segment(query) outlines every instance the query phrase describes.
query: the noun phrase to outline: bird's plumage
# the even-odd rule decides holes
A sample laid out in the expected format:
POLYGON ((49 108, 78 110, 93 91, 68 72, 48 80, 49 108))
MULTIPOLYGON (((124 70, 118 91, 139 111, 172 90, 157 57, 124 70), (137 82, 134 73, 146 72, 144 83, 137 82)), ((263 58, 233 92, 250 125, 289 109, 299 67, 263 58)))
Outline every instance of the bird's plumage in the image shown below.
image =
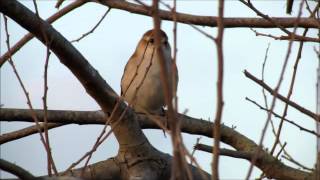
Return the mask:
MULTIPOLYGON (((165 104, 164 95, 160 78, 161 74, 161 69, 159 61, 159 56, 156 50, 154 42, 154 31, 149 29, 143 36, 139 42, 135 51, 129 60, 125 68, 124 73, 121 80, 121 94, 128 103, 133 107, 135 111, 140 112, 148 111, 150 113, 160 113, 162 110, 162 108, 165 104)), ((172 77, 172 72, 173 70, 177 72, 176 66, 173 63, 171 56, 171 50, 170 46, 168 42, 168 38, 165 32, 161 31, 160 35, 161 43, 161 48, 163 48, 163 55, 165 63, 166 70, 169 77, 168 81, 172 91, 172 86, 175 91, 177 88, 178 78, 178 74, 174 77, 172 77), (171 80, 175 77, 175 81, 171 80), (173 85, 173 81, 175 84, 173 85)))

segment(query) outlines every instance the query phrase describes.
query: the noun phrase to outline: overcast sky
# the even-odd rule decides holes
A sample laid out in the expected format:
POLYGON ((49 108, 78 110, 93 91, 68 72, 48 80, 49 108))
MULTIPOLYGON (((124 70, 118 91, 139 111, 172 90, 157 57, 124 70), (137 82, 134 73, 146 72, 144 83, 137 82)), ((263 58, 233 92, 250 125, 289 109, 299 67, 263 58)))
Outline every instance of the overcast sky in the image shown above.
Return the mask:
MULTIPOLYGON (((251 98, 263 105, 263 98, 261 88, 244 76, 243 71, 247 70, 258 77, 261 77, 261 68, 267 46, 270 42, 270 48, 265 73, 265 80, 270 86, 274 87, 278 81, 279 75, 288 47, 288 41, 277 41, 264 37, 258 37, 248 28, 225 29, 224 39, 225 75, 224 93, 225 103, 222 121, 227 126, 236 126, 237 131, 258 143, 266 118, 266 114, 250 103, 246 101, 245 97, 251 98)), ((178 51, 177 62, 179 73, 178 98, 179 112, 187 111, 189 116, 211 120, 215 117, 217 67, 216 48, 213 42, 186 24, 178 24, 178 51)), ((105 19, 94 33, 74 45, 100 73, 116 92, 120 93, 120 81, 125 64, 134 51, 139 40, 146 31, 152 28, 152 18, 112 9, 105 19)), ((52 54, 50 58, 48 79, 49 83, 48 100, 48 109, 73 110, 99 110, 98 106, 68 69, 52 54)), ((70 125, 50 130, 50 139, 54 159, 59 171, 65 170, 69 165, 77 160, 91 148, 103 126, 89 125, 84 126, 70 125)), ((46 49, 38 40, 34 39, 12 57, 30 95, 35 108, 42 108, 43 84, 43 71, 46 49)), ((46 154, 37 134, 1 146, 1 158, 8 160, 26 169, 35 175, 42 175, 46 173, 46 154)), ((305 43, 297 74, 294 92, 291 99, 310 110, 315 112, 315 93, 317 58, 313 48, 318 45, 314 43, 305 43)), ((94 26, 108 8, 94 3, 88 3, 54 23, 53 26, 68 39, 72 40, 79 37, 94 26)), ((295 159, 308 167, 313 167, 315 160, 315 137, 294 127, 289 124, 285 124, 281 137, 282 142, 287 142, 287 150, 295 159)), ((26 99, 10 66, 7 62, 1 69, 1 103, 7 108, 27 108, 26 99)), ((220 164, 220 175, 222 179, 244 179, 249 165, 247 161, 226 157, 221 157, 220 164)), ((187 0, 178 2, 178 11, 191 14, 216 16, 217 12, 217 2, 208 0, 204 1, 187 0)), ((271 16, 278 16, 285 17, 286 1, 252 1, 257 8, 271 16)), ((94 154, 91 163, 97 162, 116 155, 118 147, 116 140, 112 135, 94 154)), ((162 131, 156 130, 144 130, 150 141, 156 148, 171 154, 172 149, 170 138, 164 138, 162 131)), ((254 13, 238 1, 227 1, 225 7, 225 17, 255 17, 254 13)), ((287 94, 298 45, 295 41, 283 83, 280 91, 283 95, 287 94)), ((288 118, 310 129, 314 129, 315 125, 313 120, 289 107, 288 118)), ((38 5, 41 17, 45 18, 57 11, 54 7, 56 1, 39 1, 38 5)), ((10 20, 9 22, 10 40, 12 44, 22 38, 26 31, 10 20)), ((210 173, 211 154, 196 151, 195 156, 204 169, 210 173)), ((32 125, 27 123, 1 123, 1 134, 32 125)), ((168 35, 171 45, 173 40, 172 22, 163 21, 162 28, 168 35)), ((184 134, 184 142, 190 151, 199 136, 193 136, 184 134)), ((4 25, 3 19, 1 16, 1 54, 6 53, 4 25)), ((270 148, 274 140, 270 127, 263 145, 270 148)), ((280 31, 272 29, 256 29, 260 32, 279 35, 280 31)), ((198 27, 215 36, 217 28, 198 27)), ((213 143, 212 139, 202 137, 200 142, 209 145, 213 143)), ((284 106, 281 102, 277 102, 276 111, 281 114, 284 106)), ((31 0, 20 1, 33 10, 33 5, 31 0)), ((294 1, 293 16, 297 14, 298 2, 294 1)), ((310 30, 308 35, 315 37, 317 30, 310 30)), ((260 176, 260 171, 256 169, 252 177, 260 176)), ((1 171, 0 178, 9 176, 1 171)), ((286 164, 296 167, 288 161, 283 160, 286 164)), ((303 10, 303 16, 308 15, 307 11, 303 10)), ((272 119, 278 125, 279 119, 272 119)), ((310 2, 310 6, 314 7, 315 3, 310 2)), ((223 147, 232 148, 224 143, 223 147)), ((66 1, 64 6, 72 1, 66 1)), ((164 1, 170 4, 173 1, 164 1)))

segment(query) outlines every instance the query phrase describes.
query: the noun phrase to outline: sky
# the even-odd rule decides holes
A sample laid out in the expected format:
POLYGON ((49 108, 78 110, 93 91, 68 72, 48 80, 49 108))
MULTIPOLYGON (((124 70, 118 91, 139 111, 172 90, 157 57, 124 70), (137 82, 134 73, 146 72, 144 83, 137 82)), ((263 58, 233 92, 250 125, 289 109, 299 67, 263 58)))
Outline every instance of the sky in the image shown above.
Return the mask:
MULTIPOLYGON (((265 37, 258 37, 248 28, 225 29, 223 46, 225 62, 224 77, 224 94, 225 104, 223 112, 222 121, 226 126, 236 126, 236 130, 256 142, 260 139, 262 129, 265 123, 267 114, 244 99, 248 97, 264 105, 261 88, 245 77, 243 71, 246 70, 260 78, 261 71, 266 49, 270 43, 269 53, 265 71, 265 82, 275 88, 287 51, 288 41, 278 41, 265 37)), ((216 103, 217 60, 215 43, 186 24, 178 24, 178 45, 177 64, 179 73, 178 96, 179 113, 187 110, 187 115, 212 121, 215 117, 216 103)), ((94 33, 73 45, 87 58, 90 63, 116 92, 120 93, 120 82, 125 64, 134 51, 139 40, 143 34, 153 26, 152 18, 119 10, 112 9, 105 19, 94 33)), ((48 108, 63 110, 100 110, 98 106, 68 69, 60 63, 53 53, 50 57, 48 77, 49 88, 48 95, 48 108)), ((65 170, 69 165, 77 160, 85 153, 89 151, 103 127, 96 125, 68 125, 50 131, 50 140, 54 159, 59 171, 65 170)), ((33 106, 37 109, 42 108, 44 62, 46 54, 46 48, 38 40, 33 39, 17 53, 13 57, 16 66, 31 97, 33 106)), ((46 156, 44 148, 38 134, 1 145, 1 157, 22 167, 36 175, 46 174, 46 156)), ((297 74, 292 100, 315 113, 316 92, 315 94, 317 58, 313 48, 319 45, 315 43, 305 43, 297 74)), ((107 7, 94 3, 88 3, 62 18, 52 25, 69 40, 75 39, 91 29, 105 12, 107 7)), ((282 142, 287 142, 286 149, 296 160, 308 167, 313 167, 316 153, 315 136, 301 131, 286 122, 281 137, 282 142)), ((5 108, 28 108, 24 94, 10 66, 7 62, 0 70, 1 74, 1 86, 0 99, 5 108)), ((220 158, 220 179, 243 179, 246 175, 249 165, 248 161, 225 157, 220 158)), ((217 16, 217 1, 204 1, 186 0, 177 2, 179 12, 201 15, 217 16)), ((263 12, 275 17, 294 17, 298 10, 298 2, 294 4, 292 16, 285 14, 286 1, 253 1, 254 5, 263 12)), ((150 142, 161 151, 172 154, 172 148, 169 136, 165 138, 161 130, 144 130, 150 142)), ((112 136, 105 141, 93 156, 91 163, 104 160, 117 154, 118 146, 116 139, 112 136)), ((257 17, 254 13, 238 1, 225 1, 225 17, 257 17)), ((282 95, 287 95, 298 45, 295 41, 280 91, 282 95)), ((307 128, 314 130, 315 124, 313 120, 290 107, 287 118, 307 128)), ((27 34, 25 30, 9 19, 9 28, 11 45, 27 34)), ((38 4, 41 17, 46 18, 58 10, 54 9, 55 1, 48 1, 40 0, 38 4)), ((195 156, 205 171, 210 172, 212 155, 208 153, 196 151, 195 156)), ((31 125, 30 123, 14 123, 1 122, 1 133, 7 133, 31 125)), ((168 21, 162 21, 162 28, 168 35, 170 44, 173 45, 173 23, 168 21)), ((199 136, 183 134, 184 142, 190 152, 199 136)), ((5 36, 3 18, 1 17, 1 28, 0 54, 6 53, 5 36)), ((270 149, 274 140, 270 125, 263 145, 270 149)), ((197 26, 211 35, 216 36, 217 28, 197 26)), ((274 29, 255 29, 261 32, 278 35, 281 31, 274 29)), ((284 108, 284 103, 277 101, 275 111, 281 114, 284 108)), ((214 140, 202 136, 200 142, 205 144, 212 145, 214 140)), ((32 0, 21 1, 24 5, 33 10, 32 0)), ((318 31, 311 29, 307 35, 315 37, 318 31)), ((251 178, 260 176, 260 171, 255 169, 251 178)), ((0 178, 12 176, 0 170, 0 178)), ((283 160, 288 166, 297 167, 289 161, 283 160)), ((279 119, 272 118, 275 124, 279 124, 279 119)), ((222 143, 222 147, 233 148, 222 143)), ((62 6, 66 5, 72 1, 66 1, 62 6)), ((308 15, 305 9, 302 16, 308 15)), ((268 96, 269 104, 273 98, 268 96)), ((170 5, 173 1, 164 1, 170 5)), ((315 3, 309 2, 313 8, 315 3)))

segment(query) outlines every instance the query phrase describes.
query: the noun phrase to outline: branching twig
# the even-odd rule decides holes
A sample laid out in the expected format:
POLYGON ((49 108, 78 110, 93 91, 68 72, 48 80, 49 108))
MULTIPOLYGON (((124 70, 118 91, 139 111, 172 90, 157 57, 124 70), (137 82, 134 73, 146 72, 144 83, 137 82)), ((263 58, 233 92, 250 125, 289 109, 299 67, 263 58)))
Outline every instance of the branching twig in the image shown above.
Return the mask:
MULTIPOLYGON (((254 7, 250 0, 247 1, 247 2, 244 0, 238 0, 241 2, 251 9, 259 16, 263 18, 271 23, 277 27, 289 36, 288 40, 294 40, 296 38, 302 40, 306 38, 302 36, 296 34, 295 29, 294 32, 291 32, 288 30, 282 25, 281 24, 270 17, 268 15, 264 14, 254 7)), ((294 26, 292 27, 298 27, 298 24, 301 18, 301 11, 302 9, 300 8, 299 14, 294 23, 294 26)), ((303 4, 303 1, 300 3, 303 4)))
MULTIPOLYGON (((52 158, 49 147, 46 142, 41 131, 39 121, 33 109, 33 108, 29 94, 26 89, 18 72, 13 62, 10 49, 10 45, 9 34, 8 30, 7 19, 5 15, 3 15, 5 28, 6 36, 6 44, 8 49, 9 55, 9 62, 13 70, 26 97, 28 106, 29 106, 30 112, 33 119, 36 124, 40 137, 40 139, 45 148, 45 149, 48 154, 48 159, 49 157, 51 161, 53 166, 54 167, 53 159, 52 158)), ((55 168, 54 169, 54 171, 57 172, 55 168)))
POLYGON ((106 12, 105 12, 101 18, 93 28, 87 32, 83 34, 82 35, 82 36, 78 38, 71 41, 70 41, 71 43, 76 42, 78 42, 87 36, 95 31, 96 29, 101 23, 105 18, 110 11, 112 9, 109 7, 106 12))
MULTIPOLYGON (((280 94, 277 94, 276 97, 282 101, 288 104, 302 113, 310 117, 316 121, 317 121, 317 115, 311 111, 290 100, 289 100, 285 97, 280 94)), ((273 89, 261 80, 256 77, 247 71, 245 70, 244 72, 245 76, 262 87, 266 90, 271 94, 275 94, 275 90, 273 89)))
POLYGON ((282 155, 283 158, 291 162, 304 169, 312 172, 313 171, 315 170, 311 168, 309 168, 307 167, 298 162, 290 157, 286 156, 287 155, 282 155))
MULTIPOLYGON (((35 36, 31 33, 28 33, 13 46, 10 48, 10 52, 8 51, 1 56, 0 59, 0 68, 9 58, 10 54, 12 55, 12 56, 19 50, 29 41, 35 36)), ((71 3, 67 6, 51 16, 46 20, 47 22, 52 23, 61 17, 75 9, 81 6, 87 2, 86 0, 78 0, 76 1, 71 3)))
MULTIPOLYGON (((271 115, 275 106, 279 89, 280 89, 283 79, 285 71, 286 70, 290 55, 293 41, 292 41, 296 35, 297 27, 296 25, 292 33, 290 32, 277 23, 276 22, 272 22, 272 19, 268 16, 263 14, 259 11, 251 4, 250 0, 247 3, 243 0, 239 0, 245 4, 253 10, 260 16, 264 18, 278 26, 281 30, 288 34, 292 39, 290 39, 285 59, 283 64, 281 70, 278 82, 275 88, 273 95, 273 97, 270 108, 270 112, 269 112, 264 126, 261 135, 259 142, 259 147, 258 147, 254 157, 252 158, 250 167, 249 168, 246 178, 246 180, 250 179, 250 176, 253 169, 253 165, 255 164, 256 158, 259 154, 263 145, 263 141, 270 121, 271 119, 271 115)), ((302 13, 303 1, 301 1, 296 23, 299 22, 302 13)))
MULTIPOLYGON (((289 101, 293 92, 297 70, 301 57, 303 46, 303 42, 300 42, 300 43, 294 66, 292 75, 289 90, 286 98, 287 98, 289 101)), ((270 152, 271 156, 273 154, 278 143, 280 136, 283 125, 284 120, 287 114, 288 108, 289 106, 286 102, 285 106, 281 119, 277 132, 275 141, 273 146, 270 152)), ((303 36, 305 36, 308 30, 309 29, 305 29, 304 33, 303 31, 303 36)))
POLYGON ((303 35, 298 37, 299 36, 292 36, 294 37, 288 36, 275 36, 271 34, 267 34, 259 32, 258 31, 251 28, 250 28, 255 34, 257 36, 263 36, 272 38, 276 40, 290 40, 292 39, 293 41, 308 42, 320 42, 320 39, 318 38, 307 37, 303 35))
MULTIPOLYGON (((280 115, 274 112, 271 112, 274 116, 281 119, 283 118, 283 120, 295 126, 301 130, 302 131, 304 131, 314 135, 318 137, 320 137, 320 135, 315 132, 315 131, 307 129, 298 124, 293 121, 283 117, 283 116, 280 115)), ((257 106, 258 107, 262 110, 267 111, 265 112, 269 112, 271 111, 267 109, 261 106, 261 105, 247 97, 245 99, 250 102, 257 106)), ((276 133, 275 135, 277 135, 276 133)))
MULTIPOLYGON (((39 27, 45 40, 46 50, 46 57, 44 71, 44 94, 42 99, 43 99, 44 119, 44 135, 46 143, 47 149, 47 160, 48 166, 47 164, 48 174, 50 176, 52 176, 52 168, 56 176, 57 174, 58 176, 58 172, 57 170, 53 159, 52 156, 49 138, 47 127, 47 92, 48 88, 47 79, 47 73, 49 60, 50 54, 50 48, 49 50, 50 43, 48 38, 44 32, 44 31, 39 24, 39 27)), ((39 13, 37 5, 36 0, 33 0, 34 7, 35 9, 35 13, 39 20, 41 19, 39 13)))

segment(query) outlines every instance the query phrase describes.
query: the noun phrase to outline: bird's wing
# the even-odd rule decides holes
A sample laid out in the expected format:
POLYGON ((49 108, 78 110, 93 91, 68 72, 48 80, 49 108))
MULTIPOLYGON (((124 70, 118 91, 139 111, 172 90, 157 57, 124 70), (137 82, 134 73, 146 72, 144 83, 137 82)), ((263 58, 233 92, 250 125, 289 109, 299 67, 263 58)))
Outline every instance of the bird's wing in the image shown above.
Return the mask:
POLYGON ((123 95, 128 88, 136 73, 138 64, 137 63, 137 55, 135 54, 133 54, 130 58, 125 67, 121 80, 121 96, 123 95))
POLYGON ((175 75, 174 79, 175 77, 175 84, 174 84, 176 91, 177 89, 177 87, 179 79, 178 71, 176 63, 172 63, 173 69, 173 71, 175 72, 174 76, 175 75))

